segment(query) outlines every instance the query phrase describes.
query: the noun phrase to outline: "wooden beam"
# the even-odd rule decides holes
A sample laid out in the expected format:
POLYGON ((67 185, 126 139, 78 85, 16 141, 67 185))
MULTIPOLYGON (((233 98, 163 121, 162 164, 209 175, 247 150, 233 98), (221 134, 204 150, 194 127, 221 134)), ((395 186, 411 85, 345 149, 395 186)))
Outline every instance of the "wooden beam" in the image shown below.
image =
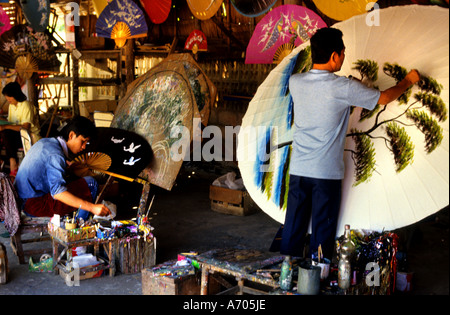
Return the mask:
POLYGON ((217 17, 213 16, 211 19, 224 34, 241 49, 246 50, 247 45, 246 45, 234 36, 231 31, 226 28, 221 21, 218 20, 217 17))

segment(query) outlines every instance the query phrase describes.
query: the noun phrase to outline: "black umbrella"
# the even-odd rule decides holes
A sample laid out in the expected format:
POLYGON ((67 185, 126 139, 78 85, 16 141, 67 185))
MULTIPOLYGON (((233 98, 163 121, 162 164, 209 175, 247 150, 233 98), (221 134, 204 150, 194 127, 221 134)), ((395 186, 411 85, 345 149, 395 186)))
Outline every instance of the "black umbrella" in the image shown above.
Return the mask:
POLYGON ((143 137, 133 132, 117 128, 113 128, 99 127, 97 136, 89 142, 84 152, 75 158, 71 168, 76 175, 81 176, 91 175, 96 172, 103 173, 131 181, 137 178, 141 171, 148 166, 152 158, 153 154, 151 147, 147 140, 143 137))

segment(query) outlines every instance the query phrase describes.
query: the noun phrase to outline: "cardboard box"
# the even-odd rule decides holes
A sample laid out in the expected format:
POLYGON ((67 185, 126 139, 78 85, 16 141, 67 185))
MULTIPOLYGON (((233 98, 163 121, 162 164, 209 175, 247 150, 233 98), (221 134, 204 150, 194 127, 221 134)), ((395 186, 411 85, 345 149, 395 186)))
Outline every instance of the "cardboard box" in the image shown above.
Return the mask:
POLYGON ((59 240, 67 243, 81 240, 92 239, 96 237, 96 233, 95 226, 91 226, 69 230, 63 229, 65 228, 58 227, 49 222, 48 225, 48 231, 51 236, 59 240))
POLYGON ((117 107, 118 102, 115 100, 109 100, 103 99, 105 100, 92 100, 79 102, 80 115, 86 117, 88 117, 96 111, 103 112, 110 112, 114 113, 117 107))
POLYGON ((103 273, 105 269, 106 262, 99 258, 99 263, 95 265, 88 266, 80 268, 77 270, 70 270, 66 268, 59 265, 58 267, 60 272, 59 273, 66 283, 67 284, 75 284, 75 281, 79 280, 83 280, 100 277, 103 273))
POLYGON ((211 185, 210 190, 211 210, 222 213, 227 214, 242 216, 253 214, 260 211, 260 209, 254 202, 251 198, 247 191, 235 190, 227 188, 216 186, 211 185))

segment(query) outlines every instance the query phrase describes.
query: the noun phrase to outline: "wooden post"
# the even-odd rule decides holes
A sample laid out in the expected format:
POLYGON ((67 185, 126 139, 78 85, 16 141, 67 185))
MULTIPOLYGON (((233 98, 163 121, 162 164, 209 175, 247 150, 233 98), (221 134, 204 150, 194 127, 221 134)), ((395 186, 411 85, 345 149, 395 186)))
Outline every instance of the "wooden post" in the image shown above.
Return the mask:
POLYGON ((134 45, 134 39, 128 39, 123 49, 125 57, 125 73, 126 71, 125 79, 125 83, 126 87, 134 81, 135 70, 134 45))
POLYGON ((31 78, 26 80, 28 97, 28 101, 34 106, 37 108, 38 108, 38 97, 36 85, 37 77, 38 76, 37 73, 33 73, 31 77, 31 78))
POLYGON ((149 182, 145 182, 143 185, 143 187, 139 205, 137 216, 138 218, 142 219, 142 218, 145 214, 145 209, 147 202, 150 189, 150 184, 149 182))
POLYGON ((72 62, 73 68, 72 66, 73 78, 73 92, 72 97, 73 115, 75 116, 80 114, 79 105, 79 61, 76 57, 71 59, 74 61, 72 62))
POLYGON ((201 283, 201 290, 200 294, 203 295, 208 295, 208 288, 209 272, 209 268, 205 265, 202 266, 201 283))
POLYGON ((8 263, 6 247, 1 243, 0 244, 0 284, 6 284, 8 280, 8 271, 9 273, 8 267, 9 269, 8 263))

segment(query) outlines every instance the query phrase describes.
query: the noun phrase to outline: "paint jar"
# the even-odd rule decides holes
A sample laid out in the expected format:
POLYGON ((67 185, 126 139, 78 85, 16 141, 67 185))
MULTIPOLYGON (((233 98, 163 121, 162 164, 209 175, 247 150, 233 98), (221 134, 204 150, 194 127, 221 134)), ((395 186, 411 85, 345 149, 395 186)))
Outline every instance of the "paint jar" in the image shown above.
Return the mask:
POLYGON ((321 267, 315 266, 308 262, 304 262, 299 265, 297 289, 298 293, 305 295, 315 295, 319 294, 320 290, 320 281, 321 267))
POLYGON ((317 261, 316 260, 312 260, 312 264, 321 268, 320 279, 322 280, 326 280, 324 279, 328 278, 330 270, 330 260, 326 258, 322 258, 320 263, 317 261))
POLYGON ((76 228, 77 226, 77 224, 75 223, 70 223, 66 222, 65 225, 65 229, 67 230, 71 230, 76 228))

